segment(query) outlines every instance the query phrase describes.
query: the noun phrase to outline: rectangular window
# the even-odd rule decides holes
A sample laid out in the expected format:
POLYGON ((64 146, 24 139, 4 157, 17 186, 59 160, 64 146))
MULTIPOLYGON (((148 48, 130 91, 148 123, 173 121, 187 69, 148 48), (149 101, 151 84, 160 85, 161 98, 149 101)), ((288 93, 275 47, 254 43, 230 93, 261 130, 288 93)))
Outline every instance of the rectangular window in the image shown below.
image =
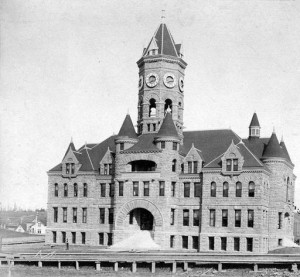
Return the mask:
POLYGON ((105 183, 101 183, 100 186, 101 193, 101 197, 105 197, 106 195, 106 184, 105 183))
POLYGON ((241 227, 241 210, 235 210, 235 227, 241 227))
POLYGON ((253 228, 254 226, 254 210, 248 210, 248 226, 249 228, 253 228))
POLYGON ((78 197, 78 186, 75 182, 74 187, 74 197, 78 197))
POLYGON ((113 173, 113 169, 112 164, 109 164, 109 175, 112 175, 113 173))
POLYGON ((123 180, 122 182, 121 180, 119 183, 119 196, 123 196, 124 184, 123 180))
POLYGON ((136 181, 134 182, 133 183, 133 196, 138 196, 139 194, 139 186, 138 188, 139 183, 136 181))
POLYGON ((209 237, 209 250, 214 250, 214 237, 209 237))
POLYGON ((233 159, 233 171, 238 171, 238 159, 233 159))
POLYGON ((75 174, 75 165, 73 162, 71 165, 71 174, 75 174))
POLYGON ((240 251, 240 238, 239 237, 235 237, 234 240, 234 251, 240 251))
POLYGON ((156 129, 156 124, 153 124, 153 130, 155 133, 156 129))
POLYGON ((149 181, 144 181, 144 196, 149 196, 149 181))
POLYGON ((228 182, 224 182, 223 185, 223 197, 228 197, 229 190, 229 186, 228 182))
POLYGON ((108 175, 108 164, 104 164, 104 175, 108 175))
POLYGON ((170 225, 174 225, 175 219, 175 209, 172 208, 171 210, 170 221, 170 225))
POLYGON ((82 223, 87 223, 87 208, 82 208, 82 223))
POLYGON ((105 224, 105 208, 99 208, 100 216, 100 224, 105 224))
POLYGON ((99 245, 104 245, 104 233, 99 233, 99 245))
POLYGON ((66 232, 61 232, 62 236, 62 243, 66 243, 66 232))
POLYGON ((227 238, 225 237, 221 237, 221 250, 226 251, 227 249, 227 238))
POLYGON ((196 182, 195 184, 194 182, 194 197, 201 197, 201 184, 200 182, 196 182))
POLYGON ((161 149, 165 149, 165 142, 163 140, 161 143, 161 149))
POLYGON ((171 185, 171 196, 174 197, 175 197, 176 186, 176 182, 172 182, 171 185))
POLYGON ((64 197, 68 197, 68 185, 66 184, 64 184, 64 197))
POLYGON ((54 196, 57 197, 58 197, 58 184, 56 183, 55 185, 54 196))
POLYGON ((120 143, 120 149, 121 151, 124 150, 124 143, 120 143))
POLYGON ((70 164, 68 163, 66 163, 66 174, 69 174, 70 172, 70 164))
POLYGON ((184 163, 182 163, 181 166, 181 173, 184 173, 184 163))
POLYGON ((114 210, 113 208, 109 208, 108 211, 109 209, 109 224, 113 224, 114 210))
POLYGON ((190 197, 190 183, 184 183, 184 197, 190 197))
POLYGON ((247 244, 247 251, 249 252, 253 252, 253 238, 246 238, 247 244))
POLYGON ((173 150, 177 150, 177 143, 175 142, 173 142, 173 150))
POLYGON ((54 216, 54 222, 57 223, 58 221, 58 208, 56 207, 53 208, 54 216))
POLYGON ((211 183, 211 187, 210 196, 212 197, 216 197, 216 183, 214 182, 211 183))
POLYGON ((85 232, 81 232, 82 242, 82 244, 85 244, 86 242, 86 233, 85 232))
POLYGON ((170 237, 170 248, 174 248, 175 245, 174 241, 175 243, 175 237, 176 236, 172 235, 170 237))
POLYGON ((133 224, 133 220, 134 214, 132 210, 129 214, 129 224, 132 225, 133 224))
POLYGON ((76 244, 76 232, 71 232, 72 240, 72 244, 76 244))
POLYGON ((151 126, 148 122, 147 127, 148 132, 150 132, 151 129, 150 128, 151 126))
POLYGON ((182 248, 184 249, 188 249, 188 236, 182 236, 182 248))
POLYGON ((164 196, 165 194, 165 182, 164 181, 160 181, 159 184, 159 196, 164 196))
POLYGON ((112 233, 108 233, 107 236, 108 236, 108 240, 107 244, 108 246, 112 245, 112 233))
POLYGON ((242 197, 242 183, 238 182, 236 184, 236 197, 242 197))
POLYGON ((227 159, 226 162, 226 171, 232 171, 232 160, 231 159, 227 159))
POLYGON ((77 208, 73 208, 73 223, 77 223, 77 208))
POLYGON ((57 232, 55 231, 52 232, 53 236, 53 243, 56 243, 57 241, 57 232))
POLYGON ((192 163, 190 160, 188 163, 188 172, 189 174, 192 173, 192 163))
POLYGON ((88 193, 88 188, 86 183, 84 183, 83 188, 83 197, 87 197, 88 193))
POLYGON ((200 222, 200 210, 198 209, 194 209, 193 212, 193 226, 199 226, 200 222))
POLYGON ((183 226, 189 226, 189 210, 188 209, 184 209, 183 212, 183 226))
POLYGON ((282 239, 278 239, 278 246, 282 246, 282 239))
POLYGON ((193 249, 194 249, 198 250, 199 246, 199 237, 197 236, 192 236, 192 245, 193 249))
POLYGON ((110 197, 114 197, 114 183, 109 183, 109 195, 110 197))
POLYGON ((210 209, 210 220, 209 224, 211 227, 215 227, 215 219, 216 213, 215 209, 210 209))
POLYGON ((222 227, 228 227, 228 211, 229 210, 226 209, 222 210, 222 227))
POLYGON ((66 223, 67 221, 67 208, 65 207, 63 207, 63 222, 66 223))
POLYGON ((282 229, 282 212, 279 212, 278 215, 278 229, 282 229))
POLYGON ((193 163, 193 172, 196 173, 198 172, 198 163, 199 162, 195 161, 193 163))

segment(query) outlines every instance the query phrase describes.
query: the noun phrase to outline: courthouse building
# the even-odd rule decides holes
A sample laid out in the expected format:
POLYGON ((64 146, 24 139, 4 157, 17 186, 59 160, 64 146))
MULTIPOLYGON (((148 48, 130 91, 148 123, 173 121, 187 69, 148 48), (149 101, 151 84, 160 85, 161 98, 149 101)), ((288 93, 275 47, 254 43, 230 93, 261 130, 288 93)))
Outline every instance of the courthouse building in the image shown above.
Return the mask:
POLYGON ((46 244, 62 244, 67 242, 78 245, 108 246, 121 241, 132 235, 138 230, 148 230, 154 240, 163 249, 198 251, 256 253, 264 253, 282 244, 284 237, 293 240, 293 208, 295 177, 293 173, 294 166, 283 141, 279 142, 274 131, 267 139, 260 137, 261 128, 256 113, 250 118, 249 137, 244 139, 229 129, 189 131, 183 131, 184 113, 184 77, 187 64, 184 59, 181 44, 176 44, 165 23, 161 23, 137 62, 139 73, 137 106, 138 110, 137 126, 135 130, 131 117, 127 114, 118 134, 111 136, 97 144, 86 144, 77 149, 71 141, 61 162, 49 171, 48 198, 48 226, 46 236, 46 244))

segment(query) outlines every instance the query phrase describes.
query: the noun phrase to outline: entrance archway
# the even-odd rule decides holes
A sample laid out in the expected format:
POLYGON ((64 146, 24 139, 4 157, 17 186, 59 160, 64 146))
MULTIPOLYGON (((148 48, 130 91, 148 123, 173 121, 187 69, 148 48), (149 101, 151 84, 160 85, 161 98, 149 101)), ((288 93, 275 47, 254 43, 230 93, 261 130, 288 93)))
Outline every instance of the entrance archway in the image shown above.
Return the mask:
POLYGON ((146 230, 151 231, 153 230, 154 218, 152 214, 147 210, 143 208, 137 208, 130 211, 129 216, 129 224, 132 225, 136 225, 138 226, 140 230, 146 230))

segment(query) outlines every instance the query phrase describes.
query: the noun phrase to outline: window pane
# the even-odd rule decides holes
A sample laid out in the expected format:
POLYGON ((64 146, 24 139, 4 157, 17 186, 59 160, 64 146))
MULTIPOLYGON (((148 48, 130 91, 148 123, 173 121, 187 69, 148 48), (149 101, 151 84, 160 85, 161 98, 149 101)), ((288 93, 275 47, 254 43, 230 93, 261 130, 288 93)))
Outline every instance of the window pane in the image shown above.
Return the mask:
POLYGON ((215 209, 211 209, 210 212, 210 226, 213 227, 215 226, 215 209))
POLYGON ((200 182, 196 182, 195 184, 194 182, 194 197, 201 197, 201 186, 200 182))
POLYGON ((217 183, 213 182, 211 184, 211 197, 216 197, 216 184, 217 183))
POLYGON ((223 197, 228 197, 229 187, 229 186, 228 182, 224 182, 223 185, 223 197))
POLYGON ((165 182, 164 181, 160 181, 159 184, 159 196, 164 196, 165 192, 165 182))
POLYGON ((233 159, 233 171, 238 171, 238 159, 233 159))
POLYGON ((237 182, 236 185, 236 197, 241 197, 242 195, 242 184, 239 182, 237 182))
POLYGON ((187 209, 183 210, 183 226, 189 226, 189 210, 185 210, 187 209))
POLYGON ((193 226, 199 226, 200 222, 200 211, 199 209, 195 209, 194 211, 193 209, 193 226))
POLYGON ((222 227, 227 227, 228 225, 228 210, 226 209, 227 210, 222 210, 222 227))
POLYGON ((120 181, 119 184, 119 196, 123 196, 123 194, 124 182, 120 181))
POLYGON ((184 183, 184 197, 190 197, 190 183, 184 183))
POLYGON ((106 185, 107 184, 104 183, 100 184, 101 192, 101 197, 105 197, 106 195, 106 185))
POLYGON ((226 162, 226 171, 231 171, 232 169, 232 160, 231 159, 227 159, 226 162))
POLYGON ((250 197, 254 197, 255 195, 255 186, 254 182, 250 182, 249 185, 249 191, 248 196, 250 197))
POLYGON ((138 182, 133 182, 133 196, 138 196, 139 194, 138 182))
POLYGON ((144 184, 144 196, 149 196, 149 181, 145 181, 144 184))
POLYGON ((241 210, 235 210, 235 227, 241 227, 241 210))

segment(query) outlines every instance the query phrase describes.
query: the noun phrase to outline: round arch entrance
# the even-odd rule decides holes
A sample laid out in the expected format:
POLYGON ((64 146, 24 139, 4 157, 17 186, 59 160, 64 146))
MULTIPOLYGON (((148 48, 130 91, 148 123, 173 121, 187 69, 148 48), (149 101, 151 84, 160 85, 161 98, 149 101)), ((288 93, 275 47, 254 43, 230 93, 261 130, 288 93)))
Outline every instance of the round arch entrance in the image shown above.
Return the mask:
POLYGON ((129 224, 131 225, 135 225, 141 230, 145 230, 152 231, 153 229, 154 222, 154 218, 152 214, 147 210, 143 208, 137 208, 130 211, 129 216, 129 224))

